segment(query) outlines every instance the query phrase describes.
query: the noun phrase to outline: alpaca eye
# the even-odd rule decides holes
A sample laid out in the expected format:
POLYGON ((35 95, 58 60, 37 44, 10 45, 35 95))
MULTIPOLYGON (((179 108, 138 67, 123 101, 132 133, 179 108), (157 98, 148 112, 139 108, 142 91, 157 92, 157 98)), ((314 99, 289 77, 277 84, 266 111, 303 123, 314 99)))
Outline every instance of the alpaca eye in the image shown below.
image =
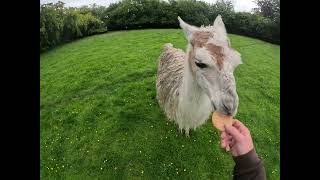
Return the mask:
POLYGON ((197 67, 198 66, 200 68, 206 68, 208 66, 206 64, 202 63, 200 63, 196 61, 195 63, 197 67))

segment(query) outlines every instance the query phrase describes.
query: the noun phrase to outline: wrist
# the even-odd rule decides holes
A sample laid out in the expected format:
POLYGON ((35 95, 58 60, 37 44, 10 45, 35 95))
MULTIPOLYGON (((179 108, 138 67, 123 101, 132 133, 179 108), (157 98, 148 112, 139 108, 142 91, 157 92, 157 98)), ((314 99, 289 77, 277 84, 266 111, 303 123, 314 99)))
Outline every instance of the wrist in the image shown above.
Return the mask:
POLYGON ((253 145, 249 145, 248 147, 248 144, 246 148, 246 145, 242 145, 242 148, 238 148, 237 155, 234 156, 240 156, 244 155, 248 153, 254 149, 253 145))
POLYGON ((257 154, 254 148, 253 147, 250 151, 245 154, 237 156, 233 156, 233 160, 235 161, 237 167, 238 166, 239 166, 243 168, 249 168, 256 165, 256 164, 260 162, 260 159, 259 159, 257 154))

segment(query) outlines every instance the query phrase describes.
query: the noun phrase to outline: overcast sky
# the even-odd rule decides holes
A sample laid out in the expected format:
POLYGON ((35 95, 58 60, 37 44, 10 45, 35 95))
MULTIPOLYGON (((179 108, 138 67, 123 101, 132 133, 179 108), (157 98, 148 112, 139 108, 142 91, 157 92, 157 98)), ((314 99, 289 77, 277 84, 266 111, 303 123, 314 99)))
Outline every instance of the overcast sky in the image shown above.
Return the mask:
MULTIPOLYGON (((66 6, 78 7, 84 5, 88 5, 96 3, 96 4, 101 5, 107 6, 111 3, 117 2, 120 0, 59 0, 63 2, 64 2, 66 6)), ((234 7, 235 11, 244 11, 248 12, 252 10, 252 8, 256 7, 255 2, 254 4, 253 0, 232 0, 234 7)), ((57 0, 40 0, 41 5, 42 4, 49 3, 55 3, 59 1, 57 0)), ((209 3, 213 3, 217 1, 216 0, 201 0, 209 3)))

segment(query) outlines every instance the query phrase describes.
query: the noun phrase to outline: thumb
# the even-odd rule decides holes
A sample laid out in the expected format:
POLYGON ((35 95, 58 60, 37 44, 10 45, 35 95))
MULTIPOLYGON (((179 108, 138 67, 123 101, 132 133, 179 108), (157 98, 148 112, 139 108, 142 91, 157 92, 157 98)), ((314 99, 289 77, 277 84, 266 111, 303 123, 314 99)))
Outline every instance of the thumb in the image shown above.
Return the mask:
POLYGON ((234 127, 230 125, 225 125, 225 131, 233 137, 236 141, 240 141, 243 135, 234 127))

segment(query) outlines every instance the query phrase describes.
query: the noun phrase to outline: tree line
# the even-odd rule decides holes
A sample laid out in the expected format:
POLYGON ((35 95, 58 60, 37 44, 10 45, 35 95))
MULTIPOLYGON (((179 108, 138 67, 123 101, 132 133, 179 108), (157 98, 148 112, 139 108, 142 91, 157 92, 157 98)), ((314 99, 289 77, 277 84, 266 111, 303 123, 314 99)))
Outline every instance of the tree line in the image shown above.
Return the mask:
POLYGON ((253 12, 235 12, 234 7, 231 1, 220 0, 213 4, 195 0, 169 0, 168 2, 160 0, 123 0, 112 4, 107 7, 94 4, 90 6, 83 6, 78 8, 70 7, 66 8, 62 2, 46 4, 40 5, 40 50, 45 50, 61 43, 70 41, 78 38, 111 30, 145 29, 148 28, 179 28, 179 24, 177 18, 179 16, 188 23, 198 26, 212 24, 217 15, 221 14, 226 27, 229 33, 232 33, 256 38, 273 43, 280 44, 280 0, 256 0, 257 8, 253 9, 253 12))

